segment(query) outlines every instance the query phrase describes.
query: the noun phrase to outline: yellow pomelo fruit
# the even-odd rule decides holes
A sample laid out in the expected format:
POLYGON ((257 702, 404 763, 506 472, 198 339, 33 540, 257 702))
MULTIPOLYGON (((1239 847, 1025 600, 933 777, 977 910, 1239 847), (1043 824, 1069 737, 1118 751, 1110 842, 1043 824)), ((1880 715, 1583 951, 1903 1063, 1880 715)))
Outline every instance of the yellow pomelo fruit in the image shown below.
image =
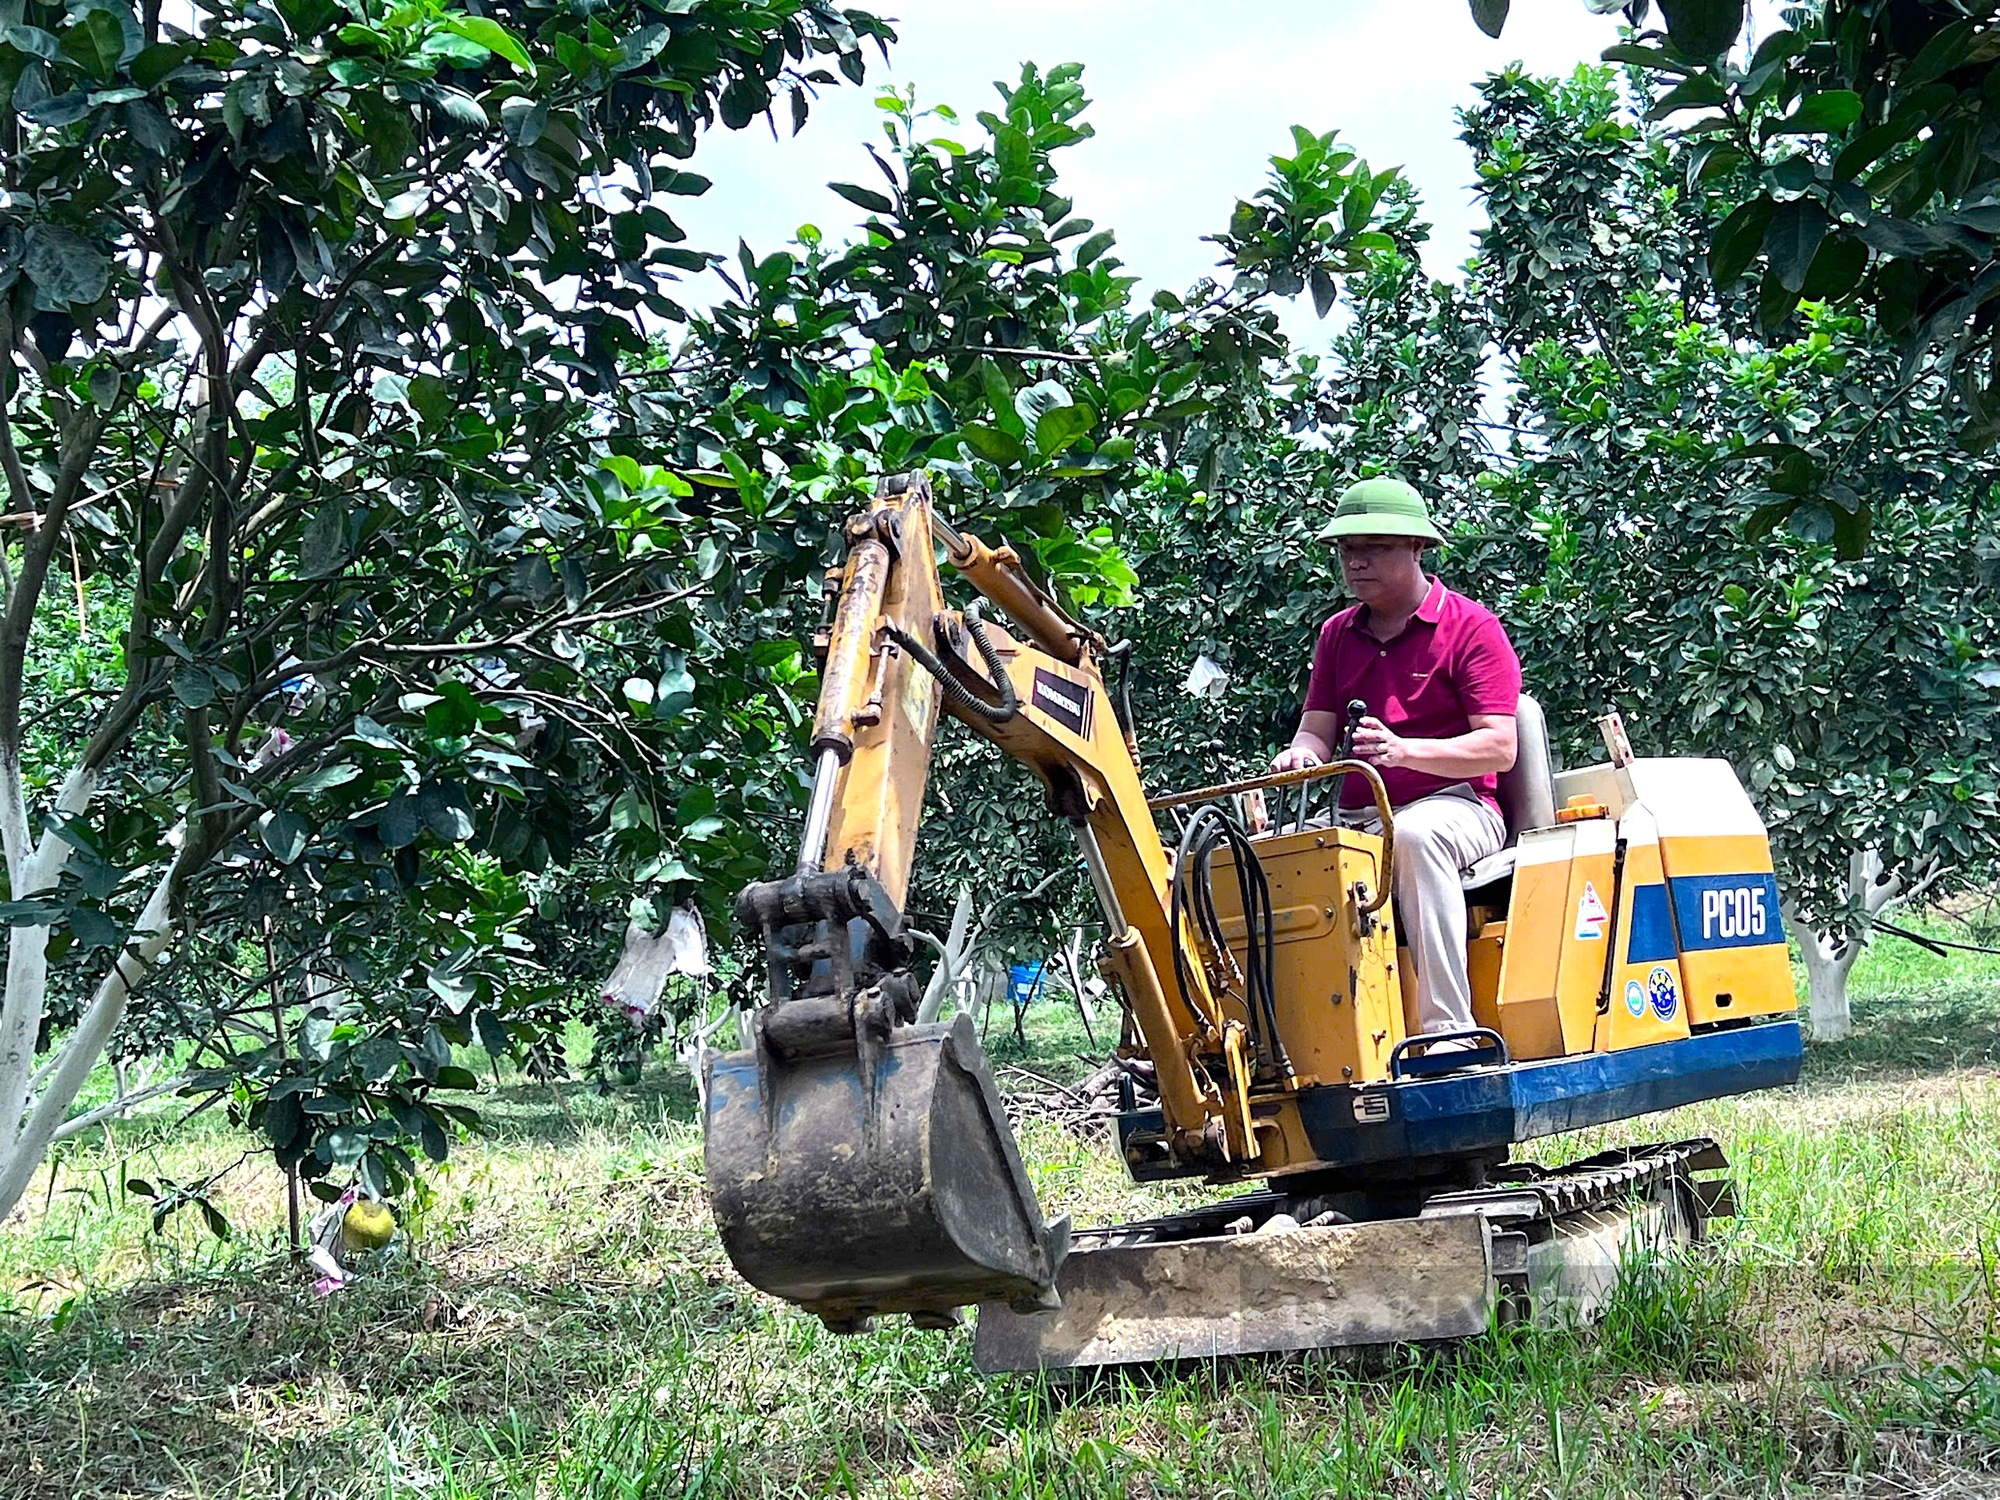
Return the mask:
POLYGON ((342 1245, 345 1250, 376 1250, 387 1246, 395 1233, 396 1221, 392 1212, 385 1204, 368 1200, 359 1200, 350 1206, 342 1220, 342 1245))

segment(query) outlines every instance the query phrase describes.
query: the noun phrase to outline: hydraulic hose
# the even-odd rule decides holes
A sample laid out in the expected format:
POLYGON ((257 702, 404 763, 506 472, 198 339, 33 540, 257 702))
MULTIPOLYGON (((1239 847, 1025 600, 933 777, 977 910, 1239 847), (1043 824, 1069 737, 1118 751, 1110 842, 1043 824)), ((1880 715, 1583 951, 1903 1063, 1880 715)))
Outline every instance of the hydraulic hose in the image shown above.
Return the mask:
POLYGON ((1197 1017, 1202 1014, 1193 1002, 1193 983, 1178 939, 1183 911, 1189 913, 1204 941, 1221 953, 1229 950, 1213 900, 1212 860, 1218 847, 1227 844, 1233 857, 1246 932, 1246 982, 1252 1034, 1260 1058, 1288 1077, 1293 1070, 1279 1031, 1274 997, 1275 943, 1273 912, 1267 878, 1245 831, 1219 807, 1208 805, 1198 808, 1184 827, 1177 852, 1171 896, 1171 929, 1174 935, 1175 978, 1184 1002, 1197 1017))
POLYGON ((997 651, 987 634, 979 603, 975 601, 965 609, 963 616, 967 631, 994 684, 996 701, 988 702, 959 680, 928 647, 893 624, 888 627, 891 638, 935 678, 945 699, 964 712, 995 724, 1003 724, 1015 717, 1018 711, 1018 697, 997 651))

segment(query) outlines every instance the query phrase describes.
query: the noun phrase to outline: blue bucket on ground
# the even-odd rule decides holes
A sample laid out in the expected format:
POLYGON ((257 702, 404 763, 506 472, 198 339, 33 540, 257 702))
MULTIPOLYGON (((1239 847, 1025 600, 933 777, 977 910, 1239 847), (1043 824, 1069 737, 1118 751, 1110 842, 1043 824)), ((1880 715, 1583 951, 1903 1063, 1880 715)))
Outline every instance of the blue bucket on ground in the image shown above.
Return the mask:
POLYGON ((1035 998, 1042 985, 1045 965, 1042 961, 1030 964, 1016 963, 1009 966, 1009 997, 1016 1010, 1023 1009, 1035 998))

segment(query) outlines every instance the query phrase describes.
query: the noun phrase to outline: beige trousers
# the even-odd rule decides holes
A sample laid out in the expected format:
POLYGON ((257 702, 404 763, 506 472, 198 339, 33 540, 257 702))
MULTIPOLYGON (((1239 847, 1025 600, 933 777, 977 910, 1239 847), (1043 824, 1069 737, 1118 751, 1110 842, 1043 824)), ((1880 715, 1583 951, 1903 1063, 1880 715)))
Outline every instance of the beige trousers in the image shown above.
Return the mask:
MULTIPOLYGON (((1474 1026, 1467 966, 1467 912, 1460 878, 1475 862, 1502 849, 1507 834, 1501 816, 1463 782, 1395 809, 1393 854, 1396 916, 1399 940, 1408 947, 1416 967, 1419 1023, 1425 1034, 1474 1026)), ((1347 825, 1379 833, 1380 820, 1373 810, 1353 809, 1342 816, 1347 825)))

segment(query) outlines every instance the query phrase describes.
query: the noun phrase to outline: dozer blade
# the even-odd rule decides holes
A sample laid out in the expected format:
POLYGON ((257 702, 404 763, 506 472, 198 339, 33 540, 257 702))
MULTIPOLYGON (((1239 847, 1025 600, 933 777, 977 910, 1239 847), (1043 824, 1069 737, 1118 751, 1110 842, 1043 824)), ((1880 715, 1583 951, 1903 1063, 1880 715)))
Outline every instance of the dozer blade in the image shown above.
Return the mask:
POLYGON ((1073 1368, 1468 1338, 1484 1333, 1495 1320, 1589 1320, 1601 1316, 1627 1271, 1649 1257, 1701 1240, 1707 1219, 1735 1212, 1726 1181, 1698 1182, 1690 1174, 1727 1165, 1712 1141, 1699 1140, 1609 1152, 1521 1182, 1434 1196, 1418 1216, 1234 1235, 1216 1232, 1227 1213, 1282 1230, 1280 1194, 1259 1192, 1164 1219, 1085 1233, 1059 1270, 1060 1309, 1026 1315, 1000 1304, 980 1307, 974 1361, 984 1372, 1073 1368))
POLYGON ((1476 1218, 1438 1221, 1412 1220, 1296 1230, 1287 1234, 1210 1237, 1171 1243, 1112 1244, 1077 1250, 1066 1259, 1060 1278, 1061 1310, 1023 1316, 1001 1306, 981 1307, 975 1339, 974 1361, 983 1372, 1076 1368, 1469 1337, 1486 1331, 1494 1312, 1493 1272, 1486 1226, 1476 1218))
POLYGON ((968 1016, 940 1024, 887 1025, 878 1006, 797 999, 758 1012, 756 1047, 712 1059, 708 1075, 704 1152, 712 1210, 726 1251, 739 1272, 756 1287, 814 1312, 837 1332, 860 1331, 878 1313, 907 1313, 928 1326, 956 1321, 955 1309, 984 1300, 1026 1309, 1055 1307, 1055 1277, 1067 1245, 1067 1219, 1052 1230, 1045 1224, 968 1016))

